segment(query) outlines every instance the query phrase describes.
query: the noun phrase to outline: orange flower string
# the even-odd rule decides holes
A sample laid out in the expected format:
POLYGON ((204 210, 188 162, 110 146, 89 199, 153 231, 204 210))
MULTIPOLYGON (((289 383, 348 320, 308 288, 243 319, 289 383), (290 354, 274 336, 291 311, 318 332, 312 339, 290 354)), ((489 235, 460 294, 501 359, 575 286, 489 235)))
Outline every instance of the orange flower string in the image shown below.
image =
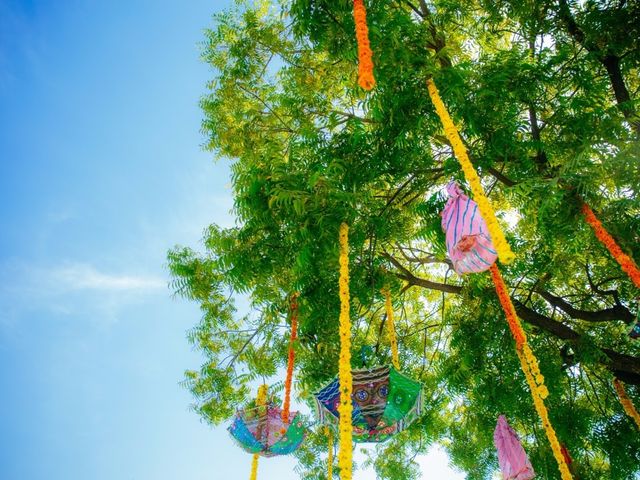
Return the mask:
POLYGON ((338 464, 340 468, 340 480, 352 480, 353 453, 352 448, 352 412, 353 408, 352 401, 351 342, 350 304, 349 283, 349 255, 348 234, 349 226, 345 223, 341 223, 339 233, 340 254, 339 259, 340 271, 339 280, 340 314, 339 320, 340 346, 339 371, 340 401, 338 406, 339 420, 339 447, 338 464))
POLYGON ((392 356, 392 364, 396 370, 400 370, 397 338, 395 329, 391 297, 389 289, 386 287, 381 291, 385 297, 385 304, 387 320, 388 330, 388 334, 391 348, 392 356))
POLYGON ((596 216, 592 209, 585 203, 582 204, 582 212, 588 224, 592 227, 597 238, 607 249, 628 275, 637 288, 640 288, 640 270, 632 258, 623 252, 612 236, 608 232, 596 216))
POLYGON ((526 334, 518 317, 512 302, 509 296, 507 287, 503 280, 498 267, 494 264, 490 269, 499 299, 505 313, 511 332, 516 344, 516 351, 524 374, 531 391, 532 399, 536 410, 541 420, 560 471, 562 480, 571 480, 572 476, 565 460, 555 431, 550 421, 544 401, 549 393, 544 381, 544 377, 540 371, 538 361, 527 342, 526 334))
POLYGON ((371 90, 375 85, 375 80, 373 70, 372 50, 370 46, 367 22, 366 17, 366 9, 363 0, 354 0, 354 11, 353 11, 355 22, 356 36, 358 48, 359 64, 359 85, 366 90, 371 90))
POLYGON ((620 380, 616 379, 614 381, 614 386, 619 398, 620 402, 628 416, 632 417, 639 429, 640 427, 640 414, 635 407, 626 393, 623 383, 620 380))
POLYGON ((466 179, 473 193, 473 198, 476 202, 487 227, 496 251, 501 262, 507 264, 513 260, 515 256, 506 240, 503 232, 497 221, 494 211, 489 200, 485 194, 478 175, 468 156, 466 149, 454 124, 439 94, 437 87, 432 79, 427 79, 427 88, 436 111, 441 121, 445 133, 460 164, 466 179))
MULTIPOLYGON (((291 318, 291 331, 289 345, 288 356, 287 373, 285 383, 285 392, 282 413, 282 423, 289 424, 291 388, 295 357, 294 343, 297 337, 298 309, 297 299, 299 294, 297 292, 292 295, 290 304, 291 318)), ((284 434, 284 431, 280 432, 284 434)))

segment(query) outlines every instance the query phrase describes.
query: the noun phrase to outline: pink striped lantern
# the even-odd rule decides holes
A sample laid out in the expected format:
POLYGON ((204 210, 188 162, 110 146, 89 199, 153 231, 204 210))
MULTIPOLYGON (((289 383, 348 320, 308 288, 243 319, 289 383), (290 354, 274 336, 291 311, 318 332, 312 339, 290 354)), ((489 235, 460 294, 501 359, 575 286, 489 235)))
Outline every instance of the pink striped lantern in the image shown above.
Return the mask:
POLYGON ((447 191, 450 197, 442 213, 442 227, 446 235, 446 243, 448 254, 453 264, 454 271, 459 274, 477 273, 488 270, 498 257, 488 232, 487 226, 478 209, 478 204, 464 194, 456 182, 452 181, 447 185, 447 191))

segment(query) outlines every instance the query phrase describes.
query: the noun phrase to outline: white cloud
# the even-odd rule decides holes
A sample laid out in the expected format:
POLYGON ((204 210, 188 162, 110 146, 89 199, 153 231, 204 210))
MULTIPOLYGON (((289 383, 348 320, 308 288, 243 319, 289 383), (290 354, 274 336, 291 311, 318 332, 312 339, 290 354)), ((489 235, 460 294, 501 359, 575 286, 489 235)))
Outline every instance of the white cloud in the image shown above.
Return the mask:
POLYGON ((166 281, 159 277, 139 275, 123 274, 113 274, 100 272, 94 266, 87 264, 73 264, 56 268, 46 273, 47 283, 52 282, 64 289, 75 290, 94 290, 117 291, 145 291, 162 289, 166 289, 166 281))

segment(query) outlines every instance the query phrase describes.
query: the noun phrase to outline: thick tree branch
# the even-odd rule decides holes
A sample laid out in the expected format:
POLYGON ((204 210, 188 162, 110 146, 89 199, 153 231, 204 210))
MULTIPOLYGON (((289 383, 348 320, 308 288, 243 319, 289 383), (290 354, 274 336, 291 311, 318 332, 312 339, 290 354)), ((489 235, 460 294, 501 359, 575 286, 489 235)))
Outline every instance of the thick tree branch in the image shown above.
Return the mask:
POLYGON ((634 316, 627 308, 622 305, 617 305, 611 308, 597 311, 588 311, 577 309, 562 298, 543 290, 534 291, 543 298, 550 304, 560 309, 572 318, 592 322, 604 322, 620 320, 630 325, 634 320, 634 316))

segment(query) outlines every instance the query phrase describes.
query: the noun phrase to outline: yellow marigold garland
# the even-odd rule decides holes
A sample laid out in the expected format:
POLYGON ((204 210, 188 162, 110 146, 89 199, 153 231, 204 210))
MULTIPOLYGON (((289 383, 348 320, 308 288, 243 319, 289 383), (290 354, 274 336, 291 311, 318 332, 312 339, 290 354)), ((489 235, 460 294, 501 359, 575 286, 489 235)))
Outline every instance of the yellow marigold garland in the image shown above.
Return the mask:
POLYGON ((386 310, 388 334, 391 348, 392 356, 392 363, 396 370, 400 370, 397 338, 395 328, 391 298, 390 292, 389 288, 386 287, 382 289, 382 292, 385 297, 385 306, 386 310))
POLYGON ((346 223, 341 223, 339 232, 340 254, 339 260, 340 268, 339 284, 340 306, 340 325, 339 329, 340 337, 339 377, 340 393, 340 403, 338 407, 339 417, 339 449, 338 464, 340 468, 340 480, 351 480, 352 476, 352 402, 351 343, 350 303, 349 286, 349 259, 348 232, 349 228, 346 223))
POLYGON ((258 453, 253 455, 252 463, 250 480, 257 480, 257 476, 258 464, 259 457, 258 453))
POLYGON ((623 383, 618 379, 614 379, 614 386, 619 398, 619 400, 623 407, 626 414, 630 416, 635 422, 639 429, 640 427, 640 413, 636 409, 632 402, 626 393, 623 383))
POLYGON ((354 8, 353 13, 355 22, 356 36, 358 49, 359 63, 359 85, 366 90, 371 90, 375 85, 375 80, 373 70, 372 50, 370 46, 366 16, 366 9, 363 0, 354 0, 354 8))
MULTIPOLYGON (((266 404, 268 389, 268 387, 265 383, 258 388, 256 399, 256 406, 260 407, 266 404)), ((252 464, 251 471, 250 480, 257 480, 257 475, 259 455, 254 453, 252 460, 252 464)))
POLYGON ((333 432, 327 425, 325 428, 325 432, 327 436, 328 446, 328 458, 327 462, 328 462, 327 476, 328 480, 332 480, 333 476, 333 432))
POLYGON ((452 120, 440 96, 437 88, 432 79, 427 79, 427 85, 429 93, 438 115, 444 128, 445 133, 461 166, 467 181, 473 193, 473 197, 477 204, 481 214, 486 223, 492 240, 501 262, 507 264, 513 260, 515 256, 506 240, 503 232, 498 223, 493 209, 488 199, 485 195, 479 178, 468 156, 466 149, 452 120))
MULTIPOLYGON (((281 416, 283 423, 288 424, 290 412, 290 402, 291 390, 295 357, 294 343, 297 337, 298 311, 298 302, 297 304, 298 293, 297 292, 292 295, 290 304, 291 316, 291 329, 288 353, 287 375, 285 381, 285 392, 283 404, 282 414, 281 416)), ((285 433, 284 427, 281 433, 285 433)))
POLYGON ((573 478, 568 467, 555 431, 550 421, 544 399, 548 397, 549 392, 544 382, 544 377, 540 371, 538 361, 528 344, 524 330, 509 296, 508 291, 497 265, 493 264, 490 269, 499 299, 505 313, 513 337, 516 343, 516 352, 520 361, 522 369, 530 389, 535 408, 541 420, 560 471, 562 480, 569 480, 573 478))
POLYGON ((640 288, 640 270, 632 258, 623 252, 615 240, 604 227, 591 208, 585 203, 582 204, 582 212, 587 222, 593 229, 596 236, 600 242, 604 245, 637 287, 640 288))

